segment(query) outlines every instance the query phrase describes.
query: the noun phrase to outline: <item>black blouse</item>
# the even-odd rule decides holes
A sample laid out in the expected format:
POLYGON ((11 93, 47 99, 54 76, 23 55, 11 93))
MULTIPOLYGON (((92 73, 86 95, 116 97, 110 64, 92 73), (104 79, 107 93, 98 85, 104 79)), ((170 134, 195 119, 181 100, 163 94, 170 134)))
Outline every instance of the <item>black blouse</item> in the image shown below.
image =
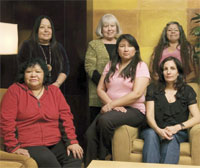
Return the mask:
POLYGON ((160 128, 164 128, 167 126, 169 126, 181 123, 187 120, 189 116, 189 111, 188 106, 193 104, 197 103, 196 96, 196 94, 192 87, 188 86, 190 85, 185 85, 183 90, 181 91, 177 91, 176 96, 175 94, 176 100, 176 101, 172 103, 170 103, 168 102, 164 91, 158 91, 157 87, 153 84, 150 84, 147 89, 146 100, 147 101, 154 101, 155 117, 156 122, 157 124, 160 128))

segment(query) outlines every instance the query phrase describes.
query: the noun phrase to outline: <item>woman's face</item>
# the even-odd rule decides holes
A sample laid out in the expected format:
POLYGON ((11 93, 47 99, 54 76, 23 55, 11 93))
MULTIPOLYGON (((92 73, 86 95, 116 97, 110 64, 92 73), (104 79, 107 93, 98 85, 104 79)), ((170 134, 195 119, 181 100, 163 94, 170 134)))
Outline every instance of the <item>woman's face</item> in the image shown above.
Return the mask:
POLYGON ((133 60, 131 59, 135 56, 136 50, 134 46, 130 45, 128 41, 124 39, 122 39, 119 44, 118 49, 119 56, 120 56, 122 61, 128 61, 133 60))
POLYGON ((172 60, 170 60, 164 63, 163 72, 164 78, 167 84, 168 83, 174 83, 177 79, 178 75, 179 75, 177 67, 174 61, 172 60))
POLYGON ((50 21, 46 18, 43 18, 41 21, 38 31, 38 38, 40 43, 46 45, 48 45, 49 44, 52 37, 52 29, 50 21))
POLYGON ((44 72, 40 66, 41 65, 37 64, 36 65, 29 67, 25 70, 24 79, 26 85, 31 89, 40 89, 43 85, 44 76, 44 72))
POLYGON ((116 35, 117 31, 117 27, 115 23, 113 22, 109 23, 104 23, 102 30, 103 38, 110 40, 114 39, 116 35))
POLYGON ((178 41, 180 37, 180 32, 178 28, 178 25, 176 24, 172 24, 168 26, 167 31, 167 37, 170 42, 178 42, 178 41))

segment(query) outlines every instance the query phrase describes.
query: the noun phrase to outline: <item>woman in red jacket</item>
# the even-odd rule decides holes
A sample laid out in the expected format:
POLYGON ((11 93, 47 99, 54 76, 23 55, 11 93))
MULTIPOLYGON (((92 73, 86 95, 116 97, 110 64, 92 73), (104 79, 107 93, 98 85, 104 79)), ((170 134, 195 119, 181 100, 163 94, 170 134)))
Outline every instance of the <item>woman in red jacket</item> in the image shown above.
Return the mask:
POLYGON ((1 132, 4 139, 4 143, 8 152, 25 155, 36 160, 38 167, 76 167, 81 167, 81 160, 83 153, 83 151, 76 139, 75 128, 73 122, 73 116, 70 110, 70 108, 59 88, 53 85, 48 85, 49 78, 48 73, 48 69, 45 63, 40 59, 36 58, 24 63, 20 68, 17 80, 18 82, 10 86, 2 101, 1 108, 1 132), (59 120, 61 121, 61 125, 63 128, 62 134, 59 125, 59 120), (61 139, 65 136, 65 142, 61 139))

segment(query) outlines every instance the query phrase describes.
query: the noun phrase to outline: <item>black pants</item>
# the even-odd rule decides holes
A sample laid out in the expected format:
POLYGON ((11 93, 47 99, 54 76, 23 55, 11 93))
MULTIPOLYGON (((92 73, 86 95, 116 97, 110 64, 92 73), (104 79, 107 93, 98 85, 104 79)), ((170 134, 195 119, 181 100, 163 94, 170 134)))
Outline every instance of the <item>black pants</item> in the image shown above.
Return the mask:
POLYGON ((113 110, 109 112, 103 114, 99 114, 90 126, 86 132, 86 148, 84 162, 85 162, 85 166, 88 166, 91 161, 98 158, 98 159, 103 160, 108 153, 108 152, 111 153, 111 142, 115 129, 123 125, 127 125, 131 126, 136 127, 141 125, 145 118, 144 114, 143 114, 137 109, 130 107, 126 107, 127 111, 126 113, 120 112, 113 110))
POLYGON ((96 116, 100 113, 101 107, 90 106, 92 107, 89 108, 90 114, 90 124, 95 120, 96 116))
POLYGON ((30 155, 37 163, 39 168, 81 168, 81 160, 79 159, 75 159, 72 154, 71 152, 69 156, 67 156, 67 153, 66 148, 64 145, 62 141, 61 140, 58 144, 51 146, 48 147, 44 146, 34 146, 24 148, 27 149, 29 151, 30 155))

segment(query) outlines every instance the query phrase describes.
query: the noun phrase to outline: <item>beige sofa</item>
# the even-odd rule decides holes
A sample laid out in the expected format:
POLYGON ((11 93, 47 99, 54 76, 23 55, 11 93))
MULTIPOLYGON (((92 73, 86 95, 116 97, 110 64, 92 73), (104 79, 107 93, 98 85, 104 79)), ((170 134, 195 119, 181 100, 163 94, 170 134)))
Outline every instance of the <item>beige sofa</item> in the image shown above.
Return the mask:
MULTIPOLYGON (((15 154, 9 153, 4 151, 3 141, 1 137, 0 142, 0 168, 38 168, 37 163, 31 158, 29 158, 26 156, 15 154)), ((4 89, 0 88, 0 103, 1 101, 1 100, 4 94, 7 90, 8 89, 4 89)))
MULTIPOLYGON (((114 136, 112 142, 112 146, 113 160, 118 161, 119 161, 142 162, 142 158, 143 140, 138 138, 138 130, 139 129, 125 125, 120 127, 115 131, 114 136)), ((186 165, 200 165, 200 123, 189 130, 189 142, 187 142, 181 143, 180 148, 180 155, 179 164, 186 165)), ((200 98, 200 90, 199 86, 195 83, 191 83, 188 85, 191 85, 197 94, 198 102, 200 98)))

